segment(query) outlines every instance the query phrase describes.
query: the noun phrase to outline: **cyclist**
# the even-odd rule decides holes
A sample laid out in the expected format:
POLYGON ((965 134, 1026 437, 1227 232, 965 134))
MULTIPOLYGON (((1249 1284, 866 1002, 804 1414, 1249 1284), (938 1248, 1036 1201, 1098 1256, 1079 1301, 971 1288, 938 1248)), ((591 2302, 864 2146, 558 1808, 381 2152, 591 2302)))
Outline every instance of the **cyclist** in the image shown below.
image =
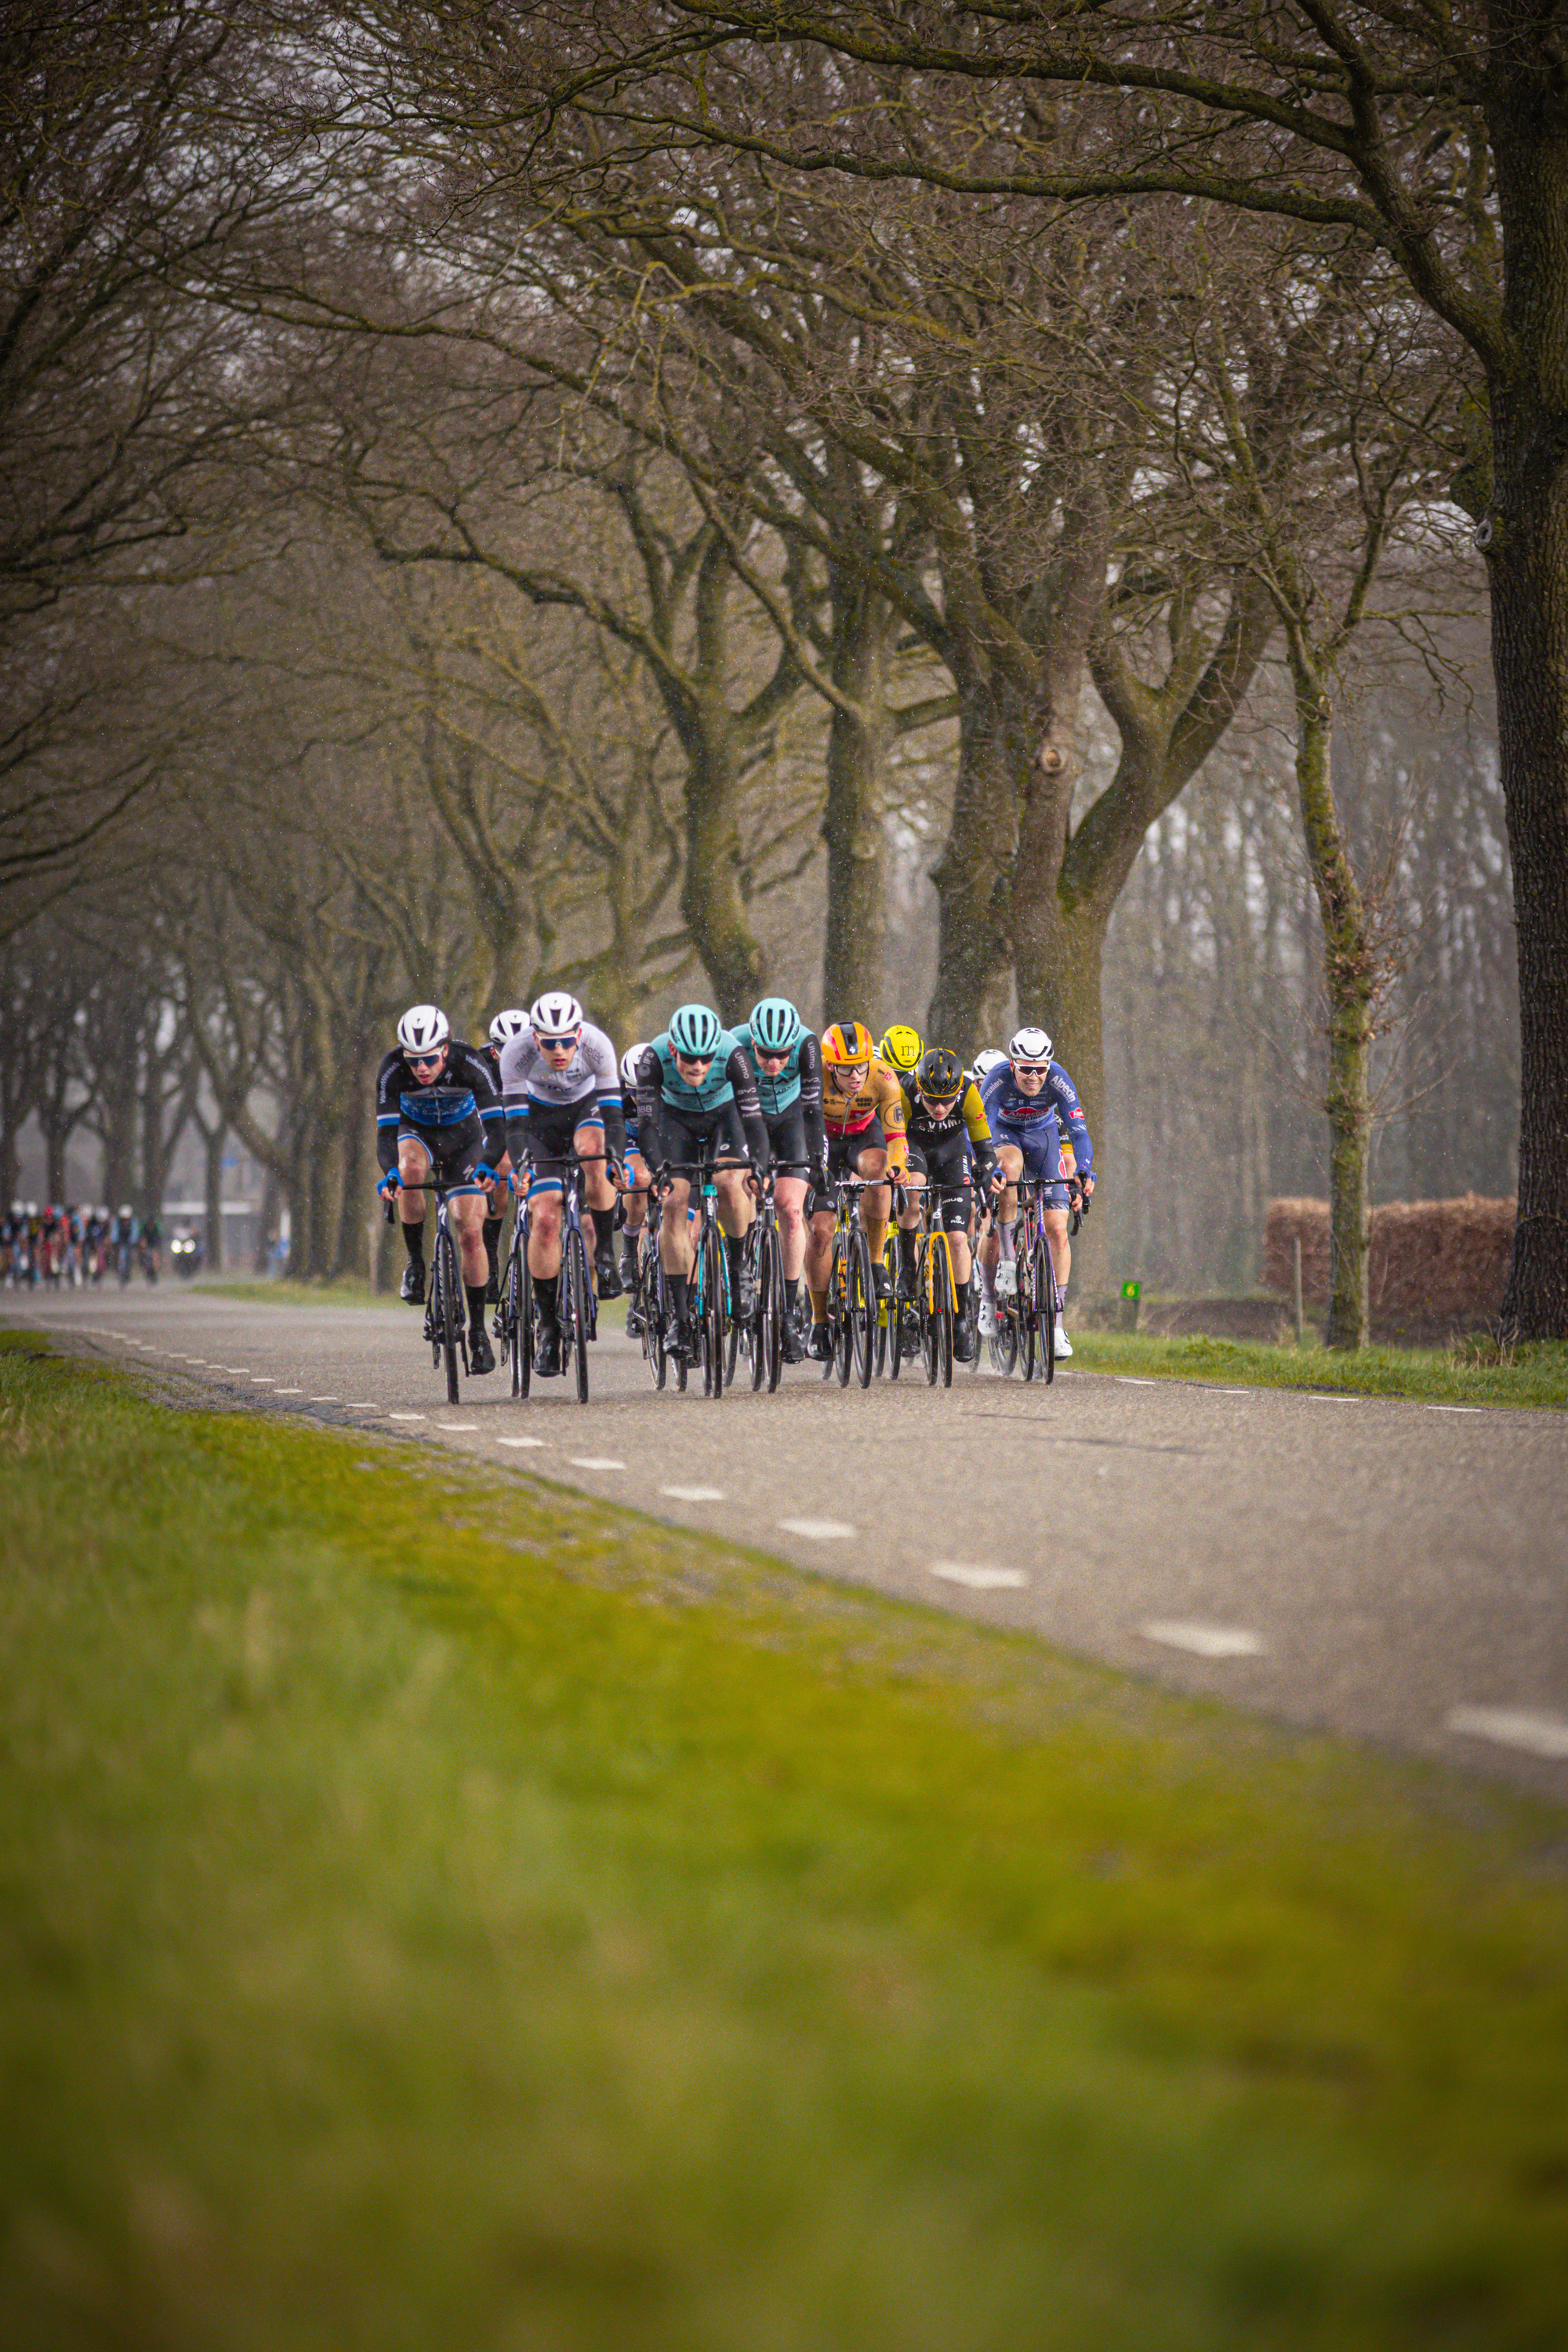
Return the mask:
POLYGON ((517 1184, 527 1159, 528 1261, 540 1322, 533 1367, 542 1378, 562 1370, 559 1304, 564 1167, 575 1156, 582 1165, 587 1216, 585 1235, 594 1255, 597 1294, 602 1299, 621 1295, 613 1246, 614 1166, 626 1150, 620 1079, 615 1047, 606 1033, 585 1020, 583 1006, 568 991, 542 992, 530 1009, 525 1028, 503 1047, 500 1059, 510 1156, 517 1184))
MULTIPOLYGON (((504 1223, 504 1200, 498 1191, 489 1202, 483 1225, 488 1270, 487 1304, 499 1305, 499 1245, 501 1228, 504 1223)), ((527 1012, 513 1007, 497 1013, 489 1024, 487 1045, 483 1049, 494 1066, 497 1087, 500 1087, 500 1063, 502 1049, 529 1027, 527 1012)), ((498 1176, 507 1174, 510 1159, 504 1154, 498 1167, 498 1176)))
MULTIPOLYGON (((982 1336, 990 1337, 995 1330, 995 1266, 1013 1258, 1016 1213, 1016 1179, 1024 1172, 1043 1184, 1041 1223, 1049 1246, 1058 1286, 1064 1296, 1071 1263, 1068 1229, 1068 1189, 1059 1171, 1063 1141, 1077 1161, 1074 1181, 1088 1198, 1095 1188, 1092 1143, 1079 1098, 1069 1076, 1053 1058, 1052 1040, 1044 1029, 1028 1024, 1014 1033, 1005 1064, 992 1072, 982 1091, 1005 1175, 1010 1180, 1001 1202, 995 1226, 982 1253, 982 1336)), ((1073 1353, 1059 1313, 1055 1327, 1055 1353, 1061 1358, 1073 1353)))
POLYGON ((940 1220, 949 1235, 957 1297, 952 1351, 959 1361, 973 1361, 976 1349, 967 1313, 973 1268, 969 1235, 973 1205, 970 1163, 979 1184, 989 1192, 997 1175, 997 1159, 980 1092, 952 1050, 939 1046, 927 1049, 913 1076, 904 1081, 910 1167, 898 1216, 901 1297, 914 1295, 916 1270, 915 1235, 919 1222, 918 1195, 929 1181, 943 1188, 940 1220))
POLYGON ((135 1246, 140 1237, 139 1224, 131 1203, 122 1203, 114 1220, 112 1237, 117 1274, 122 1287, 130 1282, 135 1246))
POLYGON ((640 1150, 637 1108, 637 1073, 641 1055, 647 1051, 647 1040, 629 1047, 621 1058, 620 1068, 626 1135, 625 1176, 626 1190, 622 1201, 623 1228, 620 1270, 622 1284, 628 1296, 626 1332, 634 1339, 641 1334, 643 1324, 635 1292, 638 1240, 647 1219, 650 1174, 640 1150))
POLYGON ((885 1032, 877 1047, 878 1055, 899 1077, 901 1083, 912 1080, 925 1052, 924 1043, 919 1032, 909 1024, 894 1024, 885 1032))
MULTIPOLYGON (((397 1045, 384 1056, 377 1076, 377 1154, 383 1175, 377 1189, 384 1198, 395 1198, 404 1183, 414 1186, 433 1178, 450 1185, 450 1216, 458 1236, 469 1321, 468 1364, 475 1376, 493 1370, 495 1360, 484 1325, 487 1276, 482 1223, 485 1196, 492 1189, 502 1148, 500 1096, 488 1055, 453 1037, 446 1013, 430 1003, 410 1006, 397 1024, 397 1045)), ((424 1233, 426 1195, 411 1191, 398 1203, 406 1256, 400 1296, 407 1304, 423 1305, 426 1294, 424 1233)))
MULTIPOLYGON (((826 1361, 832 1351, 826 1318, 834 1225, 833 1181, 847 1173, 874 1180, 889 1172, 901 1177, 907 1156, 903 1092, 895 1072, 878 1057, 869 1031, 858 1020, 831 1024, 821 1037, 824 1069, 823 1117, 828 1150, 826 1185, 814 1190, 811 1204, 811 1237, 805 1258, 813 1318, 808 1351, 814 1360, 826 1361)), ((878 1299, 889 1297, 892 1285, 881 1259, 892 1205, 890 1185, 875 1183, 859 1196, 859 1218, 869 1245, 878 1299)))
POLYGON ((805 1355, 798 1291, 807 1246, 804 1212, 809 1175, 825 1173, 826 1146, 823 1122, 821 1045, 790 1001, 778 997, 763 998, 733 1033, 748 1052, 756 1076, 757 1093, 769 1136, 787 1310, 780 1340, 786 1361, 798 1364, 805 1355))
POLYGON ((149 1285, 156 1284, 161 1270, 162 1223, 155 1210, 143 1223, 142 1236, 142 1259, 144 1276, 149 1285))
MULTIPOLYGON (((695 1163, 702 1157, 749 1158, 757 1177, 766 1173, 770 1163, 768 1130, 758 1099, 755 1074, 749 1054, 708 1006, 691 1003, 679 1008, 665 1031, 645 1046, 637 1065, 637 1111, 640 1149, 663 1203, 658 1246, 668 1297, 665 1346, 679 1356, 689 1353, 689 1291, 692 1250, 688 1208, 690 1190, 689 1177, 671 1173, 672 1166, 695 1163)), ((733 1307, 738 1319, 748 1319, 755 1307, 742 1257, 744 1238, 752 1216, 750 1171, 733 1166, 715 1171, 719 1222, 725 1235, 733 1307)))

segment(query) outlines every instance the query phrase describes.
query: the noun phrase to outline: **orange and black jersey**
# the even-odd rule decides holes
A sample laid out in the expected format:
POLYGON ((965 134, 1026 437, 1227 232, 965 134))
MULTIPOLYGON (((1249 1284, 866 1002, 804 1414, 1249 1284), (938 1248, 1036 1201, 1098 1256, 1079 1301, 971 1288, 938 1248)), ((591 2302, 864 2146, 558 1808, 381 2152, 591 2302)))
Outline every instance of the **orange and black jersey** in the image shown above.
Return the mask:
POLYGON ((891 1167, 902 1168, 907 1157, 905 1097, 897 1074, 878 1057, 873 1057, 858 1089, 851 1096, 843 1087, 843 1066, 824 1064, 822 1108, 824 1127, 829 1139, 856 1136, 879 1118, 891 1167))

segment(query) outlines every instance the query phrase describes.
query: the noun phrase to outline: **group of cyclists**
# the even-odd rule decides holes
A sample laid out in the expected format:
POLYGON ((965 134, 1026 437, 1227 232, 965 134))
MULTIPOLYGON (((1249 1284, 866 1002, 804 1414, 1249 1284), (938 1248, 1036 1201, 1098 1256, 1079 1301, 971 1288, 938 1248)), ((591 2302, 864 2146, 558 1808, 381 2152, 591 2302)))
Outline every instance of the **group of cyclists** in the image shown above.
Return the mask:
MULTIPOLYGON (((1083 1209, 1094 1189, 1093 1149, 1082 1106, 1043 1028, 1026 1024, 966 1067, 956 1052, 899 1023, 877 1040, 859 1019, 836 1021, 817 1034, 785 998, 765 996, 732 1028, 705 1003, 682 1004, 661 1033, 621 1053, 568 990, 546 990, 531 1006, 497 1013, 482 1045, 454 1038, 445 1012, 426 1003, 405 1012, 376 1079, 378 1191, 400 1223, 405 1254, 401 1297, 425 1304, 426 1192, 439 1184, 460 1257, 470 1373, 495 1369, 485 1312, 499 1300, 499 1243, 510 1194, 527 1204, 526 1257, 537 1321, 532 1370, 542 1377, 560 1372, 563 1194, 575 1166, 600 1299, 633 1290, 627 1329, 637 1335, 637 1254, 649 1216, 657 1213, 664 1349, 684 1362, 692 1349, 692 1181, 710 1182, 726 1251, 731 1312, 742 1325, 757 1307, 745 1243, 766 1187, 777 1219, 786 1305, 782 1334, 784 1360, 830 1360, 829 1264, 842 1181, 851 1179, 880 1305, 912 1296, 922 1193, 948 1235, 958 1298, 952 1352, 964 1362, 997 1330, 997 1289, 1011 1290, 1021 1180, 1031 1183, 1061 1297, 1070 1271, 1069 1211, 1083 1209)), ((1054 1353, 1072 1354, 1058 1311, 1054 1353)))
POLYGON ((107 1208, 15 1202, 0 1218, 0 1281, 11 1286, 79 1286, 100 1282, 107 1275, 116 1274, 123 1285, 138 1267, 149 1282, 156 1281, 162 1264, 162 1225, 156 1215, 140 1221, 128 1203, 113 1213, 107 1208))

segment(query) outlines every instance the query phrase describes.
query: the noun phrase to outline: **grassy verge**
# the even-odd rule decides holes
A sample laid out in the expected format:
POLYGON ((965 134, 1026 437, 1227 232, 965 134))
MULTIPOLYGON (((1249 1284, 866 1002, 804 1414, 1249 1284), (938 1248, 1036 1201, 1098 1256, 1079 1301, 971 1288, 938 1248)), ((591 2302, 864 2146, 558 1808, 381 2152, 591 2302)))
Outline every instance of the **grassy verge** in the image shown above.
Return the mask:
POLYGON ((172 1413, 26 1339, 0 1353, 0 2303, 14 2343, 218 2347, 645 2347, 955 2352, 1005 2346, 1225 2352, 1225 2347, 1555 2347, 1568 2328, 1568 1906, 1562 1812, 1185 1702, 955 1621, 891 1605, 522 1480, 281 1421, 172 1413))
POLYGON ((1482 1405, 1568 1408, 1568 1344, 1556 1342, 1521 1347, 1508 1361, 1488 1361, 1488 1350, 1457 1349, 1446 1350, 1374 1347, 1349 1355, 1309 1343, 1301 1347, 1242 1342, 1200 1336, 1167 1337, 1073 1330, 1074 1365, 1094 1371, 1402 1397, 1482 1405))

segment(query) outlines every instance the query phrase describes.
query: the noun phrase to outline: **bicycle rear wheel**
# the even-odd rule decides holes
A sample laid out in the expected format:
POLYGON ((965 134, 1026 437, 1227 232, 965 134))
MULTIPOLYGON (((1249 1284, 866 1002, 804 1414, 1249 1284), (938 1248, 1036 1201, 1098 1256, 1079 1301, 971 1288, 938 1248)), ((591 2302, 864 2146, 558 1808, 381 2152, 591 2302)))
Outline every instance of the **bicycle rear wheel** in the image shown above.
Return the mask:
POLYGON ((463 1298, 456 1246, 449 1230, 443 1224, 438 1224, 436 1239, 435 1279, 437 1303, 436 1320, 437 1334, 445 1365, 447 1403, 457 1404, 460 1398, 458 1368, 458 1350, 462 1329, 463 1298))
POLYGON ((876 1325, 878 1305, 870 1248, 864 1232, 858 1225, 850 1239, 848 1310, 857 1381, 863 1390, 869 1386, 874 1371, 876 1325))
POLYGON ((563 1334, 563 1341, 574 1352, 577 1400, 584 1404, 588 1398, 588 1347, 590 1329, 589 1280, 585 1240, 580 1229, 574 1226, 568 1233, 563 1272, 565 1277, 563 1302, 570 1318, 569 1328, 563 1334))

